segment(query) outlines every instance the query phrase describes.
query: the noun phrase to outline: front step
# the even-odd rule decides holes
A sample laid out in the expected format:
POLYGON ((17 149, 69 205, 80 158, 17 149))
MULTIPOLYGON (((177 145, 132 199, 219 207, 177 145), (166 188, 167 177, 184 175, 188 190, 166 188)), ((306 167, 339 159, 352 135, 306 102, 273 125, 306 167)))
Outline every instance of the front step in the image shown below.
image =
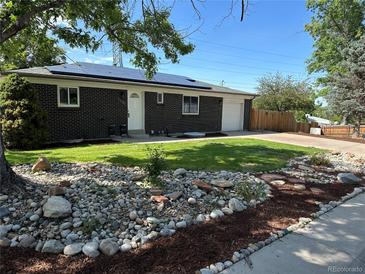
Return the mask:
POLYGON ((146 134, 144 130, 128 130, 128 135, 133 138, 148 138, 149 136, 150 135, 146 134))

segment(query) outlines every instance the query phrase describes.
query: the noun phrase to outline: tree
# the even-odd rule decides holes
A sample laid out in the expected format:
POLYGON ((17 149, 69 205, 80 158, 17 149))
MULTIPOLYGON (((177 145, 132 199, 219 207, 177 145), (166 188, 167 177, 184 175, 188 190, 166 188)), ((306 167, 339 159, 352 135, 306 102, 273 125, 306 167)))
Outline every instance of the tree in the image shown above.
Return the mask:
POLYGON ((27 80, 15 74, 10 74, 0 85, 0 103, 2 107, 2 112, 0 116, 0 123, 2 126, 3 142, 7 148, 27 149, 36 148, 38 147, 46 141, 48 131, 47 130, 46 113, 41 107, 37 96, 37 92, 27 80))
POLYGON ((365 31, 365 27, 364 23, 365 17, 365 1, 361 0, 307 0, 307 7, 313 14, 311 22, 306 25, 305 30, 314 38, 314 51, 311 57, 308 61, 308 71, 311 73, 315 72, 324 73, 319 79, 319 83, 326 83, 331 75, 341 71, 343 58, 342 52, 353 40, 358 40, 365 31))
POLYGON ((259 84, 257 88, 259 96, 254 101, 254 107, 260 109, 278 111, 291 111, 295 112, 297 120, 304 120, 304 113, 311 113, 314 109, 314 93, 310 85, 304 81, 296 81, 290 76, 284 76, 278 73, 274 74, 269 74, 258 79, 259 84))
POLYGON ((64 0, 40 0, 34 1, 22 0, 16 1, 2 0, 0 15, 0 44, 24 31, 33 37, 38 33, 48 33, 62 40, 71 47, 83 47, 87 50, 94 51, 99 48, 105 37, 110 41, 116 43, 122 51, 133 55, 132 62, 135 66, 146 69, 147 76, 151 77, 155 73, 160 60, 152 50, 159 49, 163 51, 165 58, 170 60, 174 63, 178 62, 178 57, 192 52, 193 44, 184 42, 184 38, 181 33, 176 30, 173 24, 169 22, 170 8, 163 5, 158 1, 141 1, 141 16, 137 18, 134 14, 139 11, 135 1, 117 0, 86 0, 82 1, 64 0))
POLYGON ((34 67, 36 66, 53 65, 66 62, 64 50, 57 45, 57 41, 55 39, 47 37, 47 34, 43 32, 33 34, 26 30, 25 31, 17 34, 0 45, 0 71, 12 69, 34 67))
POLYGON ((332 77, 329 82, 330 90, 329 94, 327 98, 329 106, 333 113, 338 114, 355 123, 355 131, 358 136, 360 133, 360 124, 365 118, 365 35, 360 40, 352 42, 347 49, 343 50, 343 57, 344 61, 340 64, 344 68, 344 72, 339 72, 332 77))
MULTIPOLYGON (((192 52, 194 48, 192 44, 184 41, 184 36, 176 30, 174 26, 169 20, 171 8, 164 6, 162 2, 151 0, 141 0, 141 8, 137 7, 136 1, 130 0, 85 0, 81 1, 67 0, 39 0, 35 1, 23 0, 0 0, 0 46, 18 35, 26 34, 34 37, 39 33, 49 34, 58 40, 62 40, 71 47, 82 47, 92 52, 99 48, 105 38, 112 42, 117 44, 122 51, 133 55, 132 62, 135 66, 146 69, 146 76, 151 78, 156 71, 160 60, 152 49, 161 50, 166 58, 174 63, 178 62, 180 56, 192 52)), ((5 158, 3 140, 1 135, 0 168, 0 186, 9 185, 17 180, 14 175, 5 158)), ((247 7, 247 1, 241 0, 241 22, 247 7)), ((200 16, 193 0, 190 0, 196 13, 200 16)))

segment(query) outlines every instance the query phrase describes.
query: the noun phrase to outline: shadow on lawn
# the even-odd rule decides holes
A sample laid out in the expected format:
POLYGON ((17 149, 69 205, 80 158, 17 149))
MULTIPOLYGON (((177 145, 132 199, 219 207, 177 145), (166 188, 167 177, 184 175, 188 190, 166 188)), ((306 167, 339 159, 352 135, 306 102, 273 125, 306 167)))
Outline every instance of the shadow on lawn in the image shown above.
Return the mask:
MULTIPOLYGON (((188 148, 171 150, 166 150, 168 168, 171 169, 182 167, 195 170, 222 170, 245 171, 264 171, 276 169, 284 167, 289 159, 295 157, 302 156, 306 154, 305 152, 291 149, 275 148, 269 146, 259 145, 247 145, 216 143, 211 143, 200 146, 196 146, 192 148, 188 148)), ((136 165, 140 166, 146 163, 146 158, 141 159, 123 155, 112 155, 103 159, 107 162, 127 166, 131 166, 136 165)))

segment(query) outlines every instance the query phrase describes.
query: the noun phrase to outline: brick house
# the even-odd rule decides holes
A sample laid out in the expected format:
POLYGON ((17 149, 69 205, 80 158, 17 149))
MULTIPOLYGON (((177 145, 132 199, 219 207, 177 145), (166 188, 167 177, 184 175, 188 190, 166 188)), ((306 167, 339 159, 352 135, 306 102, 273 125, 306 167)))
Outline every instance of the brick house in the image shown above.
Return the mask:
POLYGON ((78 139, 89 139, 108 138, 120 126, 126 127, 129 132, 144 132, 148 134, 159 132, 177 133, 182 132, 214 132, 240 130, 247 130, 249 126, 249 117, 254 94, 214 85, 181 76, 161 73, 157 73, 152 80, 146 79, 142 70, 84 63, 80 63, 20 69, 5 72, 2 74, 16 73, 24 77, 33 84, 37 91, 42 107, 47 111, 49 128, 50 142, 78 139))

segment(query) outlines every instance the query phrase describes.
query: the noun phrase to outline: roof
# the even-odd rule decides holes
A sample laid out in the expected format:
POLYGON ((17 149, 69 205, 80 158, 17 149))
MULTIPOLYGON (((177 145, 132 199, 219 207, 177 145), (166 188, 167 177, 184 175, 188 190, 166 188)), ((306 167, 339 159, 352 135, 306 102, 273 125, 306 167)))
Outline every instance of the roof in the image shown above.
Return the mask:
POLYGON ((164 85, 180 87, 185 87, 190 89, 194 89, 224 93, 230 93, 255 96, 255 94, 216 85, 196 80, 189 77, 163 73, 156 73, 152 79, 147 79, 143 70, 137 69, 119 67, 81 62, 71 64, 66 64, 42 67, 37 67, 22 69, 10 70, 3 73, 4 74, 17 73, 24 76, 65 78, 72 77, 72 79, 79 78, 83 79, 88 78, 95 80, 106 81, 111 80, 125 82, 146 83, 156 85, 164 85))

